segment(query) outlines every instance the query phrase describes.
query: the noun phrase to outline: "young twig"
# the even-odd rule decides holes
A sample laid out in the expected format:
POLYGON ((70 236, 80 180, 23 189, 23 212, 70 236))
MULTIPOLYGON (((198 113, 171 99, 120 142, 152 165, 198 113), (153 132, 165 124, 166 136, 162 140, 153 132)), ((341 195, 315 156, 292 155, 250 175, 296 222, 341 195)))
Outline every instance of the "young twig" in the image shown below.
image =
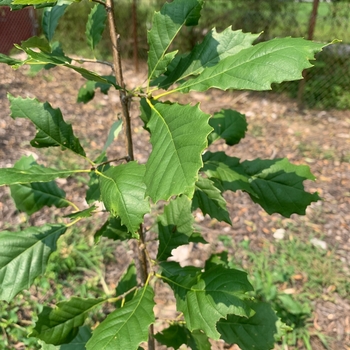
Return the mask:
POLYGON ((71 57, 71 59, 79 63, 96 63, 109 66, 114 72, 114 67, 112 63, 106 61, 95 59, 91 59, 76 57, 71 57))
POLYGON ((130 162, 129 156, 124 156, 126 157, 117 158, 106 161, 98 164, 93 167, 92 170, 94 170, 99 167, 113 162, 119 162, 124 160, 128 162, 129 160, 130 162))

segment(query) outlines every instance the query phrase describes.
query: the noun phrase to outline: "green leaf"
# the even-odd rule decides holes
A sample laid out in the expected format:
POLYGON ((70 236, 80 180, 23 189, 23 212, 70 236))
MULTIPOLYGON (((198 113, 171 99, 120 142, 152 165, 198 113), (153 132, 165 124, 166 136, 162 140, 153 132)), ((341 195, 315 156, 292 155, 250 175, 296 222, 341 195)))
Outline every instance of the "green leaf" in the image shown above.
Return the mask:
POLYGON ((90 204, 96 201, 99 201, 101 196, 100 192, 99 181, 99 176, 94 172, 92 172, 89 174, 90 178, 88 184, 88 188, 86 192, 86 196, 85 198, 87 203, 90 204))
POLYGON ((45 36, 49 42, 51 42, 53 37, 60 18, 64 13, 66 9, 68 6, 68 4, 59 4, 61 5, 56 5, 52 7, 46 7, 43 12, 42 25, 42 29, 45 36))
POLYGON ((139 290, 132 300, 126 303, 123 307, 112 312, 107 317, 94 331, 92 336, 86 346, 86 350, 94 350, 98 349, 103 350, 116 350, 137 349, 140 343, 148 340, 148 328, 155 320, 153 309, 155 304, 153 300, 154 292, 150 286, 146 286, 139 290))
POLYGON ((208 242, 202 237, 201 233, 197 232, 193 232, 191 236, 189 238, 189 242, 197 243, 208 244, 208 242))
POLYGON ((213 131, 208 138, 209 144, 211 144, 215 141, 221 138, 225 140, 227 144, 231 146, 239 143, 245 136, 247 129, 247 123, 245 115, 233 110, 222 109, 220 112, 214 114, 209 120, 209 124, 213 127, 213 131))
MULTIPOLYGON (((12 3, 12 4, 19 5, 44 5, 49 6, 53 4, 52 0, 17 0, 13 0, 12 3)), ((73 3, 73 0, 72 1, 73 3)))
POLYGON ((211 218, 215 218, 219 221, 223 221, 229 224, 232 224, 227 209, 225 200, 222 196, 220 191, 214 184, 211 180, 201 177, 200 176, 196 184, 196 189, 193 197, 192 206, 192 210, 200 208, 204 215, 208 214, 211 218))
POLYGON ((230 265, 228 259, 228 255, 227 251, 224 251, 220 253, 213 254, 206 260, 205 265, 205 270, 209 270, 209 269, 214 267, 218 265, 223 265, 223 266, 228 268, 230 265))
POLYGON ((90 312, 108 300, 104 298, 89 299, 85 298, 72 297, 71 299, 67 301, 59 302, 54 309, 45 306, 43 310, 38 316, 38 320, 30 336, 33 336, 42 340, 49 344, 58 345, 71 342, 77 335, 79 327, 83 325, 90 312))
POLYGON ((86 154, 79 141, 79 139, 74 136, 72 126, 64 121, 60 109, 53 109, 50 104, 46 102, 43 104, 37 100, 28 98, 26 99, 13 97, 12 95, 8 94, 8 98, 10 102, 11 116, 13 119, 18 118, 26 118, 32 121, 38 131, 35 137, 31 142, 32 147, 38 147, 36 148, 61 146, 62 149, 68 149, 77 154, 85 158, 86 154))
POLYGON ((294 213, 301 215, 305 215, 306 208, 313 202, 317 202, 320 198, 317 192, 311 193, 305 191, 303 183, 306 179, 314 181, 315 177, 311 173, 309 167, 305 165, 296 165, 289 163, 288 159, 265 160, 255 159, 257 160, 243 162, 242 166, 250 177, 250 185, 257 196, 251 196, 252 200, 262 206, 266 212, 270 214, 275 213, 279 213, 287 218, 294 213))
POLYGON ((63 65, 74 70, 81 74, 85 79, 97 82, 98 83, 109 85, 113 85, 117 90, 123 89, 122 88, 112 81, 114 80, 109 78, 100 75, 94 72, 88 70, 81 67, 79 67, 69 64, 65 64, 63 65))
POLYGON ((14 5, 13 0, 0 0, 0 6, 7 6, 11 8, 11 10, 19 10, 24 8, 27 6, 32 6, 36 9, 38 9, 49 6, 53 6, 57 3, 55 2, 45 2, 45 0, 42 3, 40 0, 40 3, 33 4, 29 3, 32 1, 26 1, 26 3, 22 5, 14 5))
POLYGON ((88 20, 86 26, 86 35, 88 43, 92 50, 94 50, 96 46, 100 41, 102 37, 103 32, 105 28, 105 24, 107 17, 107 13, 104 5, 96 4, 91 10, 90 15, 89 13, 88 20))
POLYGON ((129 162, 129 163, 110 168, 100 176, 100 187, 102 199, 108 211, 110 211, 112 215, 120 217, 122 225, 123 223, 131 233, 135 233, 143 221, 143 216, 150 211, 150 207, 148 199, 145 198, 146 186, 144 182, 145 170, 146 170, 145 165, 141 165, 136 162, 129 162))
POLYGON ((165 71, 166 67, 175 56, 176 52, 166 53, 170 45, 180 30, 185 25, 196 25, 200 16, 200 11, 203 5, 203 0, 176 0, 171 3, 165 3, 160 12, 156 12, 154 15, 151 29, 148 33, 148 43, 150 48, 148 58, 148 76, 149 80, 155 78, 165 71))
POLYGON ((0 53, 0 63, 4 63, 11 66, 20 64, 23 62, 20 60, 18 60, 4 54, 0 53))
POLYGON ((184 277, 178 274, 170 275, 165 270, 166 281, 174 290, 177 303, 177 310, 183 312, 186 323, 186 327, 191 331, 196 330, 201 330, 209 337, 218 340, 220 335, 216 328, 216 323, 222 318, 226 318, 228 314, 234 314, 243 317, 249 317, 253 315, 253 312, 245 300, 249 298, 245 293, 254 289, 248 281, 246 272, 226 268, 222 265, 218 265, 194 277, 184 277))
POLYGON ((31 227, 18 232, 12 232, 6 231, 0 232, 0 299, 9 301, 22 290, 29 288, 34 281, 34 279, 45 272, 47 262, 51 253, 56 250, 56 243, 58 239, 66 230, 66 226, 57 224, 48 224, 40 227, 31 227))
POLYGON ((113 123, 111 127, 105 144, 103 148, 103 151, 106 151, 108 148, 117 138, 122 129, 122 119, 119 119, 119 120, 113 123))
POLYGON ((188 346, 193 350, 209 350, 212 348, 207 336, 202 332, 198 330, 195 330, 190 333, 190 337, 188 341, 188 346))
MULTIPOLYGON (((30 215, 40 210, 45 206, 49 207, 54 206, 61 208, 69 206, 69 202, 65 200, 65 192, 57 186, 57 184, 53 181, 49 181, 51 182, 22 184, 10 185, 11 197, 12 197, 18 210, 22 211, 30 215)), ((23 156, 20 160, 15 163, 14 168, 22 170, 28 169, 33 165, 38 165, 32 156, 27 157, 23 156)))
POLYGON ((281 308, 294 315, 300 316, 301 315, 306 315, 310 316, 311 312, 310 308, 307 306, 302 304, 296 300, 290 295, 286 294, 281 294, 277 296, 277 297, 282 306, 281 308))
POLYGON ((82 171, 77 170, 60 170, 49 168, 42 167, 42 166, 35 165, 25 170, 18 169, 14 168, 0 168, 0 186, 6 185, 23 184, 27 183, 44 182, 48 182, 54 180, 58 178, 65 178, 73 174, 80 172, 82 171))
POLYGON ((272 83, 302 79, 302 71, 312 66, 309 61, 314 59, 314 55, 327 45, 309 41, 299 38, 277 38, 242 50, 233 56, 227 57, 214 66, 205 68, 201 74, 197 77, 189 80, 174 90, 185 93, 193 90, 198 91, 205 91, 212 87, 224 90, 231 89, 243 90, 243 89, 260 91, 265 90, 270 90, 272 83))
MULTIPOLYGON (((88 184, 88 188, 86 192, 86 198, 85 198, 88 204, 90 204, 96 201, 100 201, 101 193, 100 195, 99 177, 94 170, 89 175, 90 178, 88 184)), ((108 159, 106 155, 106 152, 102 152, 100 155, 94 162, 96 164, 102 163, 107 161, 108 159)), ((101 171, 105 171, 110 168, 110 164, 108 163, 100 166, 98 166, 98 170, 101 171)))
POLYGON ((175 323, 170 326, 159 333, 155 334, 155 339, 162 344, 167 346, 167 349, 171 347, 175 349, 179 349, 182 344, 189 346, 193 350, 211 350, 211 345, 206 335, 201 332, 197 330, 191 332, 184 326, 180 324, 175 323))
POLYGON ((95 95, 96 82, 92 81, 87 81, 79 90, 77 100, 77 102, 87 103, 93 99, 95 95))
POLYGON ((123 241, 128 239, 135 238, 128 230, 126 226, 122 225, 121 220, 122 219, 118 218, 110 217, 104 224, 100 229, 95 232, 94 239, 95 243, 98 243, 100 241, 100 237, 106 237, 115 240, 119 240, 123 241))
POLYGON ((42 51, 49 53, 53 50, 52 49, 49 43, 45 38, 41 38, 36 36, 33 36, 26 40, 21 42, 21 45, 20 45, 22 49, 31 48, 37 48, 41 50, 42 51))
POLYGON ((155 339, 160 343, 167 346, 167 348, 174 348, 175 350, 179 349, 182 344, 188 345, 187 344, 187 340, 188 332, 189 332, 183 325, 177 324, 173 324, 167 328, 156 334, 155 335, 155 339))
MULTIPOLYGON (((62 57, 66 60, 70 62, 72 60, 66 56, 65 55, 60 42, 56 41, 50 44, 51 51, 50 49, 51 54, 50 55, 57 57, 62 57)), ((35 75, 36 74, 42 69, 48 70, 53 68, 57 65, 51 63, 43 64, 35 63, 37 64, 31 64, 30 67, 30 72, 35 75)), ((24 61, 20 64, 24 64, 27 62, 25 61, 24 61)))
MULTIPOLYGON (((227 156, 224 152, 217 152, 213 153, 208 151, 203 155, 203 159, 204 165, 202 170, 206 173, 207 176, 213 180, 217 179, 220 180, 220 184, 222 187, 222 191, 230 190, 233 191, 241 190, 249 193, 253 195, 256 195, 251 187, 249 182, 249 178, 241 164, 239 158, 227 156)), ((216 183, 214 184, 218 187, 216 183)))
MULTIPOLYGON (((137 287, 138 284, 137 279, 137 272, 136 267, 134 262, 132 262, 128 267, 127 269, 119 281, 117 286, 116 289, 116 296, 120 296, 129 291, 133 288, 137 287)), ((117 301, 116 303, 116 307, 119 308, 126 302, 130 301, 133 297, 133 293, 128 293, 124 298, 117 301)))
POLYGON ((90 207, 84 210, 83 210, 69 214, 64 216, 65 218, 69 218, 72 220, 74 220, 80 218, 84 218, 91 217, 94 211, 97 209, 94 205, 90 207))
MULTIPOLYGON (((168 278, 173 278, 187 279, 186 284, 188 285, 192 285, 196 283, 197 281, 197 276, 201 275, 202 270, 201 268, 189 265, 190 266, 181 267, 179 263, 171 261, 170 262, 166 261, 168 262, 160 262, 160 266, 163 272, 162 275, 167 277, 168 278)), ((178 292, 182 292, 182 288, 178 288, 178 292)), ((172 283, 171 280, 166 282, 168 282, 172 283)))
POLYGON ((240 317, 235 315, 228 315, 227 319, 222 319, 218 322, 217 326, 223 340, 230 344, 236 344, 243 350, 249 350, 253 349, 260 350, 274 349, 275 341, 274 336, 277 332, 276 323, 278 319, 274 311, 269 304, 261 302, 255 303, 251 301, 250 306, 255 312, 253 316, 249 318, 240 317))
POLYGON ((100 76, 104 79, 111 83, 104 83, 93 81, 88 81, 80 88, 78 93, 77 102, 80 102, 87 103, 93 99, 95 95, 95 90, 100 87, 100 91, 104 94, 108 94, 109 89, 112 85, 116 86, 116 80, 114 76, 109 75, 107 76, 100 76))
POLYGON ((181 196, 170 202, 164 209, 164 213, 158 217, 158 225, 159 245, 157 257, 159 261, 165 260, 171 256, 171 251, 181 245, 187 244, 189 243, 189 239, 193 232, 193 224, 194 220, 191 211, 191 201, 185 196, 181 196))
POLYGON ((59 65, 65 66, 65 65, 69 66, 72 60, 72 59, 66 56, 63 51, 59 52, 47 51, 42 52, 42 51, 33 50, 27 45, 22 46, 14 45, 19 49, 24 51, 28 56, 26 60, 22 61, 22 64, 37 65, 39 64, 42 65, 50 64, 54 66, 59 65))
POLYGON ((175 57, 178 51, 175 51, 165 54, 157 65, 157 66, 153 73, 153 77, 155 77, 157 78, 160 74, 164 72, 168 66, 172 61, 175 57))
POLYGON ((235 191, 239 189, 248 192, 252 200, 262 206, 268 214, 278 213, 286 217, 288 217, 294 213, 301 215, 305 214, 306 207, 320 199, 317 193, 309 193, 304 190, 303 180, 315 180, 308 166, 291 164, 287 159, 264 160, 258 159, 239 163, 239 159, 230 157, 223 152, 214 153, 208 152, 203 156, 204 165, 203 170, 209 177, 219 179, 224 189, 235 191))
MULTIPOLYGON (((61 50, 52 51, 51 53, 47 52, 41 52, 35 51, 29 48, 23 48, 20 46, 15 46, 18 48, 23 50, 29 57, 24 61, 20 61, 20 65, 26 64, 31 65, 45 65, 64 66, 73 70, 77 72, 82 75, 85 79, 97 82, 104 84, 113 85, 117 89, 121 89, 121 87, 114 83, 112 79, 108 79, 92 71, 90 71, 82 67, 76 66, 71 64, 72 59, 64 55, 63 51, 61 50)), ((18 65, 15 65, 16 68, 18 65)))
POLYGON ((151 141, 153 148, 150 156, 146 165, 145 181, 147 186, 147 190, 146 194, 150 196, 154 202, 161 200, 167 200, 174 195, 186 194, 187 196, 192 197, 195 189, 195 183, 198 177, 198 171, 202 165, 201 154, 207 145, 207 137, 212 129, 208 124, 208 115, 204 113, 200 110, 198 105, 195 106, 165 103, 157 103, 151 106, 151 115, 147 127, 151 132, 151 141))
POLYGON ((85 345, 90 338, 91 337, 91 333, 90 329, 86 326, 81 326, 83 327, 79 327, 78 333, 74 339, 68 344, 64 344, 60 346, 50 345, 52 344, 47 344, 43 341, 41 340, 40 339, 38 343, 42 346, 41 349, 44 350, 85 350, 85 345))
POLYGON ((258 34, 244 33, 240 30, 233 31, 231 27, 218 34, 215 28, 213 29, 206 35, 201 43, 196 45, 190 53, 173 60, 166 73, 167 77, 160 85, 161 88, 167 88, 176 81, 183 79, 191 75, 198 75, 207 67, 213 66, 225 58, 234 55, 243 49, 251 47, 253 42, 260 35, 258 34))

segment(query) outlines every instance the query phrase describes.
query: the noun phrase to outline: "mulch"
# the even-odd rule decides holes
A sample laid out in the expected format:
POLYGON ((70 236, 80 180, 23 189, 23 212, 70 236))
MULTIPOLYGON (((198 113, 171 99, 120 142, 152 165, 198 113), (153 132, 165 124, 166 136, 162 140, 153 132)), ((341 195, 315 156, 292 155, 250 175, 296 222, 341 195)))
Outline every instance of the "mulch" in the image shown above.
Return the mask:
MULTIPOLYGON (((287 157, 295 164, 308 164, 318 181, 305 184, 309 191, 318 191, 323 200, 312 204, 304 217, 283 218, 279 215, 269 216, 244 193, 230 193, 226 195, 233 227, 197 215, 196 220, 210 245, 201 251, 192 246, 181 259, 201 266, 204 257, 223 248, 217 237, 223 233, 230 236, 237 243, 249 239, 251 247, 258 249, 265 240, 274 240, 273 233, 288 222, 305 230, 297 234, 308 239, 310 232, 327 243, 328 250, 333 250, 343 267, 344 275, 350 278, 350 111, 299 110, 295 102, 284 96, 269 93, 229 92, 213 91, 172 96, 182 103, 200 103, 203 111, 212 113, 224 108, 236 109, 247 116, 249 126, 246 138, 238 145, 230 147, 221 142, 215 147, 242 159, 287 157)), ((75 133, 85 146, 91 146, 90 154, 93 159, 103 147, 110 127, 120 112, 118 104, 119 98, 117 92, 111 92, 109 97, 97 92, 94 100, 86 105, 76 103, 77 91, 85 80, 74 72, 61 68, 40 72, 36 77, 29 76, 26 67, 15 71, 4 65, 0 65, 0 167, 9 167, 23 155, 33 155, 41 163, 47 165, 61 154, 57 151, 50 152, 30 147, 29 142, 35 134, 34 127, 25 119, 10 119, 9 104, 6 97, 7 91, 15 96, 28 97, 50 102, 54 108, 60 108, 66 121, 71 122, 75 133)), ((350 298, 342 298, 334 291, 330 291, 327 300, 316 300, 314 307, 314 330, 331 337, 331 349, 350 349, 350 298)), ((135 157, 141 164, 146 161, 151 149, 147 133, 143 129, 137 104, 132 104, 132 117, 134 136, 135 157)), ((9 197, 9 190, 0 187, 0 229, 7 229, 22 222, 23 216, 19 215, 9 197)), ((83 194, 84 186, 79 187, 71 180, 59 180, 69 199, 74 201, 81 209, 86 207, 83 194)), ((146 68, 142 66, 139 73, 135 74, 129 62, 124 62, 127 86, 136 86, 146 78, 146 68)), ((159 310, 166 313, 165 319, 174 312, 171 295, 165 298, 166 292, 160 287, 159 310)), ((114 265, 107 268, 107 282, 113 285, 116 276, 122 272, 124 267, 114 265)), ((117 158, 124 157, 122 139, 109 152, 109 157, 117 158)), ((31 223, 40 225, 46 221, 42 212, 32 216, 31 223)), ((315 337, 312 349, 324 349, 315 337)), ((62 155, 61 164, 72 162, 69 158, 62 155)), ((100 67, 103 74, 108 73, 108 68, 100 67)), ((225 348, 222 344, 216 344, 213 348, 225 348)), ((120 252, 119 264, 124 255, 120 252)))

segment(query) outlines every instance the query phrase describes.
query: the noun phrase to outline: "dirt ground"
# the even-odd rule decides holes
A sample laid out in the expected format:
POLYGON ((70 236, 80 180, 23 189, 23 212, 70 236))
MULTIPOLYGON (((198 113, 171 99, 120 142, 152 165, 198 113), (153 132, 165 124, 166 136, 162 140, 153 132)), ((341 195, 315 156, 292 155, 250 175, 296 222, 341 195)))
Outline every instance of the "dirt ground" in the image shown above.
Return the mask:
MULTIPOLYGON (((224 144, 219 144, 218 148, 227 150, 230 155, 234 155, 243 159, 288 157, 292 163, 307 163, 318 181, 306 184, 310 191, 318 191, 323 200, 312 204, 304 218, 293 216, 288 219, 284 219, 278 215, 267 216, 259 206, 252 203, 248 196, 242 193, 231 193, 226 196, 233 226, 229 227, 206 219, 198 218, 198 224, 202 226, 206 238, 211 242, 210 250, 220 249, 217 236, 223 233, 230 235, 237 243, 249 237, 252 246, 259 246, 262 240, 273 240, 273 234, 284 220, 296 223, 303 222, 303 227, 314 232, 328 245, 328 249, 335 249, 336 255, 343 264, 344 274, 350 277, 350 117, 350 111, 334 111, 298 110, 296 103, 283 96, 264 93, 256 94, 245 92, 229 92, 213 91, 205 93, 193 93, 189 96, 176 96, 181 102, 188 103, 200 102, 202 110, 209 113, 217 112, 222 108, 232 108, 246 114, 249 125, 247 136, 240 144, 230 149, 224 144)), ((111 93, 108 101, 107 96, 97 93, 95 98, 90 104, 76 104, 77 91, 84 81, 79 75, 64 68, 56 68, 33 77, 29 77, 25 68, 15 71, 4 65, 0 65, 0 167, 9 167, 23 155, 33 154, 42 165, 51 160, 46 151, 29 147, 29 141, 33 138, 35 131, 28 121, 21 119, 12 120, 9 115, 9 104, 6 97, 7 91, 15 96, 28 97, 50 102, 54 108, 60 108, 66 121, 72 122, 75 134, 81 139, 84 146, 91 146, 94 156, 103 147, 108 131, 118 113, 118 94, 111 93)), ((332 337, 331 349, 350 349, 350 298, 342 299, 335 292, 330 300, 316 302, 314 313, 314 329, 332 337)), ((136 103, 132 108, 133 127, 134 131, 135 158, 141 163, 145 162, 150 150, 148 139, 138 118, 138 111, 136 103)), ((0 188, 0 230, 19 223, 21 219, 9 198, 8 189, 0 188)), ((86 207, 81 195, 83 188, 76 188, 68 181, 60 181, 70 200, 74 201, 82 209, 86 207)), ((129 63, 125 62, 125 80, 129 86, 136 86, 145 79, 145 68, 135 75, 129 63)), ((122 147, 120 143, 108 153, 110 157, 123 157, 122 147)), ((159 301, 164 312, 172 312, 172 304, 160 296, 159 301)), ((42 214, 35 215, 32 222, 41 225, 45 220, 42 214)), ((324 349, 315 341, 312 349, 324 349)), ((62 157, 62 162, 69 162, 69 158, 62 157)), ((108 269, 111 273, 110 280, 116 269, 108 269)), ((103 68, 101 72, 108 73, 108 68, 103 68)), ((190 251, 191 259, 197 255, 190 251)), ((224 346, 214 345, 218 349, 224 346)))

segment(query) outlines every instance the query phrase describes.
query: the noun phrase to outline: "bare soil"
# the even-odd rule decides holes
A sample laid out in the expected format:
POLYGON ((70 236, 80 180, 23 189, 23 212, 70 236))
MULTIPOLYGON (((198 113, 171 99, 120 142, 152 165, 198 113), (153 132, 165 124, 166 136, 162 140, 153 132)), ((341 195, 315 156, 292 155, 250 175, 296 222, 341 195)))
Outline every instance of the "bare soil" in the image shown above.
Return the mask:
MULTIPOLYGON (((200 102, 202 111, 212 113, 224 108, 232 108, 246 114, 249 125, 247 136, 239 145, 229 148, 222 142, 215 147, 243 159, 288 157, 292 163, 309 165, 317 180, 306 184, 309 191, 318 191, 323 200, 311 205, 304 217, 293 216, 287 219, 277 215, 268 216, 243 193, 231 193, 226 195, 233 226, 228 226, 198 215, 196 219, 210 245, 202 250, 192 247, 182 254, 182 263, 190 262, 201 266, 202 259, 212 252, 222 250, 223 246, 216 238, 221 234, 230 235, 236 243, 249 238, 252 247, 260 248, 265 240, 274 240, 273 233, 287 222, 304 229, 296 234, 308 239, 310 232, 327 243, 328 250, 334 250, 344 269, 344 275, 350 278, 350 111, 339 111, 299 110, 295 102, 283 96, 268 93, 224 92, 214 90, 206 93, 192 93, 188 96, 174 96, 184 104, 200 102)), ((85 80, 75 73, 63 68, 40 72, 36 77, 30 77, 25 67, 16 71, 0 64, 0 167, 10 167, 23 155, 31 154, 37 158, 39 163, 50 165, 58 163, 69 166, 75 162, 67 156, 30 147, 29 142, 35 134, 35 129, 27 120, 10 118, 9 104, 6 97, 7 91, 15 96, 28 97, 50 102, 54 108, 60 108, 65 119, 73 124, 74 132, 82 141, 83 145, 91 148, 90 157, 94 158, 103 147, 110 127, 120 111, 118 93, 111 92, 109 98, 97 92, 94 100, 87 105, 75 103, 78 90, 85 80)), ((316 301, 313 316, 314 330, 331 337, 331 349, 350 349, 350 298, 340 298, 335 289, 325 290, 324 299, 316 301)), ((135 157, 141 164, 146 161, 151 148, 139 117, 136 103, 132 107, 135 157)), ((23 215, 19 215, 10 199, 8 189, 0 188, 0 229, 6 229, 23 221, 23 215)), ((85 208, 84 195, 85 185, 69 180, 59 180, 69 199, 75 202, 81 209, 85 208)), ((157 298, 159 315, 166 318, 174 313, 173 298, 161 287, 157 298)), ((127 251, 117 253, 119 265, 108 266, 106 280, 112 287, 130 257, 127 251)), ((128 62, 124 62, 126 83, 130 86, 136 86, 146 79, 145 67, 136 75, 128 62)), ((109 153, 109 157, 118 158, 124 156, 123 143, 119 142, 109 153)), ((42 212, 33 216, 31 223, 42 224, 47 220, 42 212)), ((312 349, 324 349, 315 337, 312 349)), ((224 349, 224 344, 215 344, 212 349, 224 349)), ((108 68, 102 67, 101 72, 108 73, 108 68)))

